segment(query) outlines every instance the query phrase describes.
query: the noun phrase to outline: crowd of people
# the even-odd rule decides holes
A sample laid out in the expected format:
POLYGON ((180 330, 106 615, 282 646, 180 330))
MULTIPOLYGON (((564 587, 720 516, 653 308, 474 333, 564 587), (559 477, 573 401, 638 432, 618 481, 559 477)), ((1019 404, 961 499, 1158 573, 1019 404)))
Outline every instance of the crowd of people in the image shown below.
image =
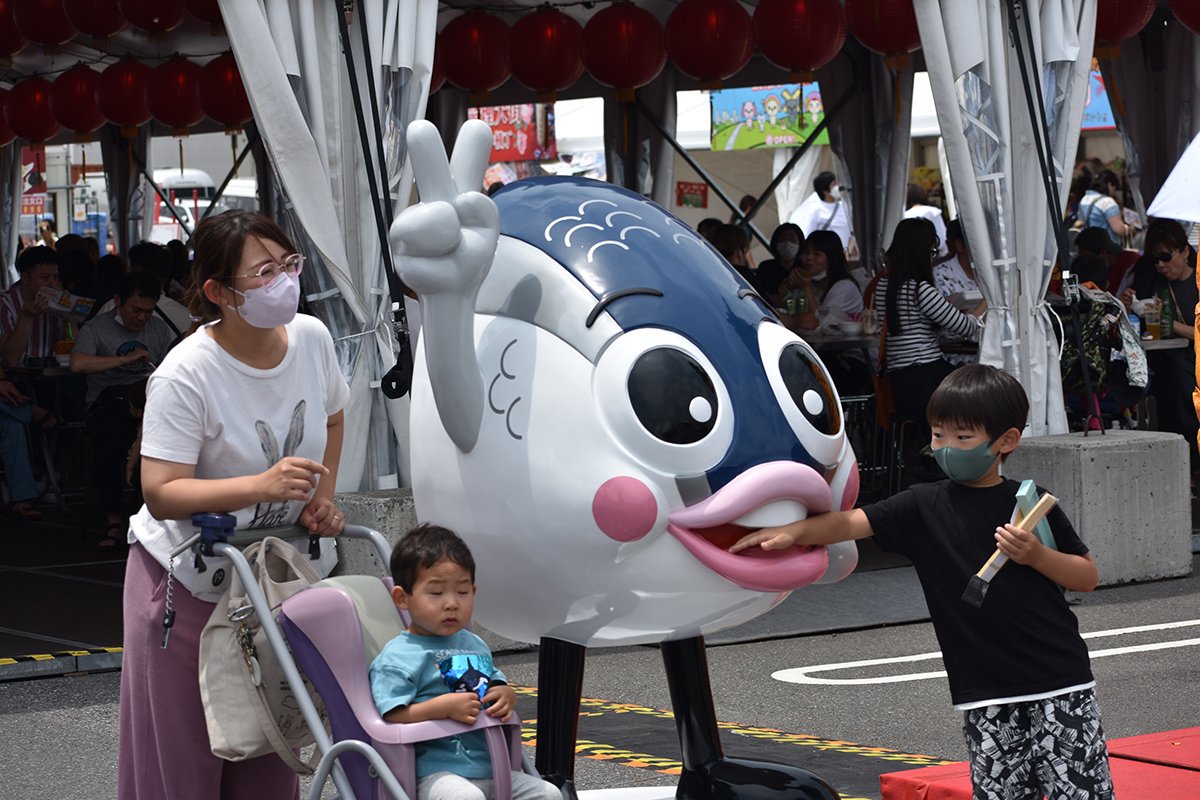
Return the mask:
MULTIPOLYGON (((940 474, 932 459, 920 452, 929 434, 924 409, 935 388, 955 368, 978 361, 978 343, 987 309, 960 219, 949 220, 921 185, 909 184, 903 218, 896 228, 878 273, 870 279, 850 267, 857 252, 835 175, 826 171, 815 178, 812 195, 771 233, 767 257, 756 264, 750 238, 741 218, 757 201, 748 195, 729 223, 710 217, 696 227, 764 300, 777 309, 783 322, 803 336, 823 329, 830 319, 860 320, 866 310, 878 316, 879 347, 831 349, 820 353, 842 397, 870 394, 873 374, 887 376, 895 399, 894 423, 911 428, 912 451, 904 459, 914 479, 940 474)), ((1149 351, 1150 381, 1144 393, 1155 400, 1158 429, 1182 434, 1191 444, 1193 470, 1200 470, 1200 452, 1196 446, 1198 423, 1191 396, 1195 387, 1194 314, 1197 301, 1195 236, 1174 220, 1159 219, 1146 224, 1116 196, 1124 197, 1123 180, 1114 170, 1083 163, 1077 171, 1067 215, 1073 242, 1069 268, 1081 283, 1118 296, 1127 313, 1134 313, 1147 301, 1166 308, 1173 324, 1162 335, 1180 337, 1187 345, 1149 351)), ((1102 381, 1096 388, 1096 407, 1120 422, 1135 417, 1128 405, 1143 398, 1108 392, 1102 381)), ((1082 412, 1083 397, 1074 375, 1068 383, 1067 408, 1082 412)), ((1055 283, 1048 299, 1058 302, 1067 337, 1074 333, 1055 283)), ((1065 358, 1061 367, 1067 375, 1076 367, 1065 358)), ((1116 340, 1115 328, 1103 336, 1116 340)), ((1086 337, 1090 347, 1098 337, 1086 337)))

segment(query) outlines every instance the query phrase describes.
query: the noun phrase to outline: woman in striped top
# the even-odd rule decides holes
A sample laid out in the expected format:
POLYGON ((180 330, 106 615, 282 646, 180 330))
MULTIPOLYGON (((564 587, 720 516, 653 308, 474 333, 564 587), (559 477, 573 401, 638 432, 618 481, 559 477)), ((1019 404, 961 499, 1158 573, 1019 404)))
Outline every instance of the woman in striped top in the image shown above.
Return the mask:
POLYGON ((919 448, 929 441, 930 432, 924 411, 930 397, 940 383, 954 368, 944 357, 938 345, 938 333, 942 330, 967 338, 977 339, 981 324, 979 317, 986 309, 986 302, 982 302, 967 315, 948 302, 934 284, 932 276, 932 258, 938 248, 937 236, 932 224, 924 218, 909 218, 899 223, 886 254, 886 274, 876 285, 873 306, 885 309, 887 335, 884 368, 891 379, 898 423, 911 420, 917 428, 909 439, 919 448))

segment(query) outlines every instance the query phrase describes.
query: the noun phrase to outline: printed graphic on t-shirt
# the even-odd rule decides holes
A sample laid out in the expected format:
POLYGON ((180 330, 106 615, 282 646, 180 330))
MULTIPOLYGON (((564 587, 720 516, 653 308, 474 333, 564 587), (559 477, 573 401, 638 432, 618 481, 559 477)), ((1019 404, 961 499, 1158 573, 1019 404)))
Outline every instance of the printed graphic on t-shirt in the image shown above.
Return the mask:
MULTIPOLYGON (((289 427, 281 452, 275 433, 266 421, 256 420, 255 427, 268 470, 282 458, 295 455, 303 439, 306 402, 301 399, 293 410, 289 427)), ((287 524, 291 501, 256 503, 254 517, 246 527, 250 529, 266 528, 287 524)))
MULTIPOLYGON (((116 348, 115 356, 124 356, 136 350, 141 350, 149 352, 150 348, 142 342, 135 339, 126 341, 116 348)), ((129 364, 122 365, 122 369, 126 371, 140 373, 154 370, 153 367, 146 359, 140 359, 129 364)))
POLYGON ((490 658, 479 654, 447 656, 438 662, 439 669, 446 684, 452 692, 474 692, 482 700, 487 691, 492 667, 490 658))

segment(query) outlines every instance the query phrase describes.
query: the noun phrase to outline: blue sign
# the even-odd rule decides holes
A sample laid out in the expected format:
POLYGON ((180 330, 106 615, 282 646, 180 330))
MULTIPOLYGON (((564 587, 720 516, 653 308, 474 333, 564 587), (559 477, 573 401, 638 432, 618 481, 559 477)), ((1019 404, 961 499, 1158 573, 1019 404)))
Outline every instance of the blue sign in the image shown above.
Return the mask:
POLYGON ((1088 91, 1083 110, 1082 130, 1107 130, 1115 128, 1115 121, 1103 78, 1098 69, 1092 69, 1089 78, 1088 91))

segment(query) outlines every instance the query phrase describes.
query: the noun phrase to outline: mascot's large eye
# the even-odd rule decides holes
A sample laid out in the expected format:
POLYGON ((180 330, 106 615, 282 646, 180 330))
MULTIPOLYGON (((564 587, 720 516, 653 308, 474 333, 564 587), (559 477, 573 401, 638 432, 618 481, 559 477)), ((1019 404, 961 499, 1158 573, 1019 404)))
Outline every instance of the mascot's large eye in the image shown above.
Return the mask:
POLYGON ((714 366, 695 344, 674 331, 650 327, 626 332, 614 338, 597 359, 593 381, 593 392, 600 419, 611 441, 648 468, 672 475, 698 475, 720 462, 732 444, 734 424, 730 396, 714 366))
POLYGON ((759 325, 759 345, 765 372, 780 407, 801 444, 812 457, 824 465, 833 466, 840 457, 845 441, 839 396, 826 369, 814 351, 793 333, 777 323, 765 321, 759 325))
POLYGON ((692 357, 674 348, 657 348, 646 353, 636 360, 629 375, 628 385, 630 401, 637 417, 646 430, 657 438, 673 444, 691 444, 699 441, 711 432, 716 422, 717 398, 713 383, 702 367, 692 357))
POLYGON ((783 349, 779 357, 779 369, 783 382, 796 406, 817 431, 827 435, 835 435, 840 429, 840 407, 829 378, 822 366, 811 353, 799 344, 792 344, 783 349))

